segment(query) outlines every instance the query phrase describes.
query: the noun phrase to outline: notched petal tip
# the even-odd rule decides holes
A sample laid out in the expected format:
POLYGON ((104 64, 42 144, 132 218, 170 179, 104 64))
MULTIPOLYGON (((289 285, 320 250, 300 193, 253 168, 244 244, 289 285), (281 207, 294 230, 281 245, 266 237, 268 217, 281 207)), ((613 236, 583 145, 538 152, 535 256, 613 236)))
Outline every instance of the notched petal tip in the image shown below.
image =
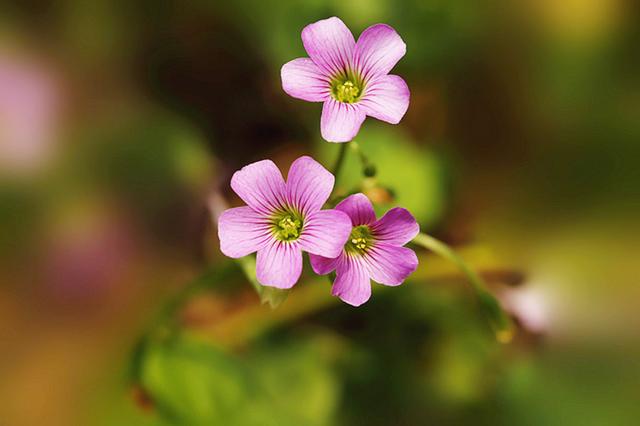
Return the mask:
POLYGON ((359 307, 366 303, 370 298, 370 296, 365 298, 354 298, 351 296, 347 294, 343 294, 335 291, 336 290, 332 290, 332 295, 337 297, 347 304, 354 307, 359 307))
POLYGON ((401 284, 417 269, 418 263, 418 258, 414 251, 405 247, 392 246, 384 243, 378 243, 369 255, 367 266, 370 275, 373 280, 378 283, 389 286, 397 286, 401 284))
POLYGON ((324 102, 321 118, 321 134, 324 139, 329 142, 338 143, 349 142, 355 138, 359 131, 362 124, 366 117, 365 111, 357 104, 347 104, 339 102, 333 99, 329 99, 324 102))
POLYGON ((304 27, 302 31, 301 36, 305 49, 314 63, 326 73, 332 75, 344 69, 351 64, 355 42, 353 35, 343 21, 336 17, 331 17, 310 24, 304 27))
POLYGON ((245 166, 235 172, 231 179, 231 187, 234 191, 245 203, 256 211, 264 214, 272 212, 283 200, 285 187, 284 180, 280 171, 273 161, 269 160, 261 160, 245 166))
POLYGON ((287 200, 293 206, 301 210, 305 214, 309 214, 320 210, 329 197, 334 186, 335 178, 324 166, 311 157, 307 156, 302 156, 294 161, 291 165, 288 173, 286 185, 287 200))
POLYGON ((374 223, 376 220, 375 212, 372 204, 368 197, 360 192, 349 196, 336 205, 336 210, 340 210, 348 215, 351 221, 353 226, 364 225, 368 225, 374 223))
POLYGON ((420 231, 420 226, 414 217, 407 209, 399 207, 392 208, 373 224, 372 229, 378 239, 387 243, 402 246, 406 244, 414 238, 420 231))
POLYGON ((283 289, 288 289, 294 286, 300 277, 302 270, 302 254, 297 244, 293 243, 285 243, 278 241, 273 241, 262 249, 258 251, 256 259, 256 277, 261 285, 283 289))
POLYGON ((406 53, 406 44, 394 28, 386 24, 375 24, 364 30, 357 41, 354 56, 354 62, 361 73, 368 78, 387 74, 406 53))
POLYGON ((371 293, 371 284, 369 276, 364 265, 358 261, 347 256, 342 256, 336 271, 336 278, 332 290, 332 295, 336 296, 345 302, 353 306, 360 306, 370 299, 371 293))
POLYGON ((396 75, 390 74, 375 79, 371 83, 366 94, 360 102, 367 115, 382 121, 392 124, 398 124, 402 119, 408 110, 410 103, 410 91, 408 86, 404 79, 396 75))

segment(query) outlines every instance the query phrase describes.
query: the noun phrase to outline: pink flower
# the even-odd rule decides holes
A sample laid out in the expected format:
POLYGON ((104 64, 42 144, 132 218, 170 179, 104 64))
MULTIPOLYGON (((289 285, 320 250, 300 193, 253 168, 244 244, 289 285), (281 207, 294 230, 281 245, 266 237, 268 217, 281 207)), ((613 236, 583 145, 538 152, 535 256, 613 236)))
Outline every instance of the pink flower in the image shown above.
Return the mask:
POLYGON ((229 209, 223 212, 219 219, 218 229, 221 251, 229 257, 238 258, 257 251, 257 279, 263 285, 289 289, 297 282, 302 270, 302 251, 328 257, 338 256, 352 229, 349 218, 345 213, 335 210, 320 210, 331 194, 335 177, 311 157, 303 156, 294 161, 289 170, 286 184, 276 165, 268 159, 247 165, 233 175, 230 186, 248 206, 229 209))
POLYGON ((326 274, 336 269, 336 277, 332 290, 333 295, 354 306, 359 306, 367 301, 371 294, 370 278, 383 285, 398 286, 417 268, 418 262, 416 254, 410 249, 403 246, 415 237, 419 231, 419 226, 411 214, 404 208, 393 208, 377 221, 371 202, 364 194, 356 194, 348 197, 336 206, 336 210, 343 211, 350 217, 352 226, 351 234, 339 256, 333 258, 315 255, 310 256, 312 268, 317 274, 326 274))
POLYGON ((408 108, 410 95, 408 86, 400 76, 388 74, 406 51, 406 45, 394 29, 384 24, 376 24, 366 29, 356 43, 351 32, 339 18, 333 17, 306 26, 302 32, 303 44, 310 58, 299 58, 286 63, 280 71, 284 91, 293 97, 312 102, 324 102, 321 120, 321 137, 330 142, 349 142, 356 136, 366 115, 395 125, 401 120, 408 108))

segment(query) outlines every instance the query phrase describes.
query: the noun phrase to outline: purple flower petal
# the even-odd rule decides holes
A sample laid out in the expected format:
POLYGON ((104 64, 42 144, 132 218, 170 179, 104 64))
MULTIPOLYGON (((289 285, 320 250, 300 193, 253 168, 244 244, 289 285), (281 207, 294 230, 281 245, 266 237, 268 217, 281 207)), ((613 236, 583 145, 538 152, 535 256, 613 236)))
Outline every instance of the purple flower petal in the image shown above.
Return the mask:
POLYGON ((323 138, 329 142, 349 142, 356 136, 362 123, 366 117, 365 111, 356 104, 351 104, 339 102, 330 97, 324 104, 321 119, 321 133, 323 138))
POLYGON ((257 253, 256 275, 258 280, 262 285, 285 289, 291 288, 297 281, 301 275, 302 267, 302 254, 299 246, 294 242, 284 242, 273 239, 270 244, 268 244, 257 253))
POLYGON ((312 268, 316 274, 325 275, 336 269, 337 265, 340 260, 340 256, 333 258, 329 258, 312 254, 310 254, 309 257, 312 268))
POLYGON ((329 197, 333 188, 335 179, 333 175, 319 163, 310 157, 304 156, 295 160, 292 164, 288 173, 286 186, 287 200, 289 204, 299 209, 301 212, 306 214, 320 210, 329 197))
POLYGON ((311 102, 321 102, 326 100, 330 95, 330 80, 310 58, 298 58, 284 64, 281 70, 281 78, 284 91, 292 97, 311 102))
POLYGON ((418 260, 414 251, 408 248, 395 246, 382 242, 377 242, 363 259, 366 264, 368 272, 373 280, 383 285, 395 286, 400 284, 417 268, 418 260))
POLYGON ((339 256, 350 234, 352 228, 350 219, 346 214, 341 211, 335 210, 321 210, 306 216, 302 234, 298 240, 302 249, 312 254, 318 255, 330 258, 334 258, 339 256))
POLYGON ((396 207, 390 210, 381 218, 373 224, 371 228, 377 240, 382 241, 389 244, 401 246, 412 240, 419 232, 419 225, 409 211, 403 208, 396 207))
POLYGON ((363 108, 367 115, 392 124, 398 124, 408 109, 410 98, 410 94, 409 89, 406 83, 401 77, 394 75, 387 75, 373 79, 367 86, 365 94, 359 103, 363 108))
POLYGON ((373 224, 376 220, 375 213, 371 202, 363 193, 358 193, 350 196, 341 201, 335 208, 344 212, 350 217, 353 226, 366 225, 373 224))
POLYGON ((226 210, 220 215, 218 223, 218 234, 220 242, 220 249, 224 255, 234 258, 239 258, 262 249, 267 243, 273 239, 270 232, 269 225, 265 217, 249 207, 245 206, 226 210))
POLYGON ((355 47, 354 58, 355 67, 365 79, 388 74, 395 65, 406 53, 406 46, 404 42, 393 28, 385 24, 376 24, 366 29, 360 36, 355 47))
POLYGON ((275 164, 270 160, 263 160, 248 165, 235 172, 231 180, 231 187, 246 204, 257 212, 268 215, 281 206, 284 200, 285 190, 285 183, 279 170, 275 164))
POLYGON ((353 306, 359 306, 366 302, 371 297, 371 287, 369 275, 364 264, 357 258, 345 255, 340 257, 337 268, 335 280, 332 289, 332 295, 337 296, 345 302, 353 306))
POLYGON ((355 46, 355 40, 352 34, 343 22, 336 16, 307 25, 303 30, 301 36, 305 49, 314 63, 319 66, 328 77, 344 71, 350 66, 355 46))

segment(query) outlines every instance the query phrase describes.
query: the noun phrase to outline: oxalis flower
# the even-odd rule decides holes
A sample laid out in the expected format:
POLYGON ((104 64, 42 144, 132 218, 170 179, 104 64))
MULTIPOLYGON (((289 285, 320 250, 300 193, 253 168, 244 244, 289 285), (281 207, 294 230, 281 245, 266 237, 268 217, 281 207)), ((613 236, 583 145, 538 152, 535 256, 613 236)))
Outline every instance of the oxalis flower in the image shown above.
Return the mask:
POLYGON ((419 231, 419 226, 414 218, 405 208, 392 208, 381 218, 377 220, 371 202, 364 194, 354 194, 345 199, 336 206, 336 210, 344 212, 351 218, 351 233, 339 256, 333 258, 315 255, 310 256, 312 268, 317 273, 323 275, 335 270, 336 276, 332 290, 333 295, 354 306, 358 306, 366 302, 371 296, 371 279, 381 284, 392 286, 400 285, 417 267, 418 259, 414 251, 403 246, 415 237, 419 231))
POLYGON ((256 276, 261 284, 285 289, 293 286, 299 278, 302 270, 302 251, 326 257, 335 257, 339 255, 351 231, 351 222, 344 212, 336 210, 320 210, 330 195, 334 185, 334 176, 311 157, 303 156, 294 161, 290 167, 286 184, 277 166, 270 160, 259 161, 246 166, 234 174, 231 180, 231 187, 248 206, 228 209, 221 214, 218 225, 221 252, 230 257, 239 258, 257 251, 256 276))
POLYGON ((366 29, 356 42, 351 32, 339 18, 333 17, 306 26, 301 34, 304 47, 310 58, 299 58, 286 63, 281 70, 283 90, 293 97, 312 102, 324 102, 321 119, 321 135, 328 142, 349 142, 356 136, 367 115, 395 125, 402 119, 409 105, 410 93, 407 85, 401 77, 388 74, 406 51, 406 45, 394 29, 384 24, 376 24, 366 29))

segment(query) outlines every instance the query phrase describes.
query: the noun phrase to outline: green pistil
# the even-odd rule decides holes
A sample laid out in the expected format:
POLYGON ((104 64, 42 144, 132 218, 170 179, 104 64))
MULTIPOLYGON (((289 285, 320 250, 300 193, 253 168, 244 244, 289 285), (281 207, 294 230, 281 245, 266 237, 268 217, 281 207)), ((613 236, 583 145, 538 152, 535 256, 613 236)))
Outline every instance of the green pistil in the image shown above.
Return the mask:
POLYGON ((354 227, 346 244, 345 249, 347 253, 354 254, 363 254, 372 246, 373 240, 369 227, 364 225, 354 227))
POLYGON ((281 241, 292 241, 298 239, 302 231, 303 225, 303 221, 301 215, 296 212, 290 211, 283 211, 272 218, 273 232, 276 238, 281 241))
POLYGON ((337 101, 345 103, 354 103, 358 101, 363 93, 364 83, 356 75, 351 72, 346 72, 336 77, 335 77, 331 83, 331 94, 337 101))

